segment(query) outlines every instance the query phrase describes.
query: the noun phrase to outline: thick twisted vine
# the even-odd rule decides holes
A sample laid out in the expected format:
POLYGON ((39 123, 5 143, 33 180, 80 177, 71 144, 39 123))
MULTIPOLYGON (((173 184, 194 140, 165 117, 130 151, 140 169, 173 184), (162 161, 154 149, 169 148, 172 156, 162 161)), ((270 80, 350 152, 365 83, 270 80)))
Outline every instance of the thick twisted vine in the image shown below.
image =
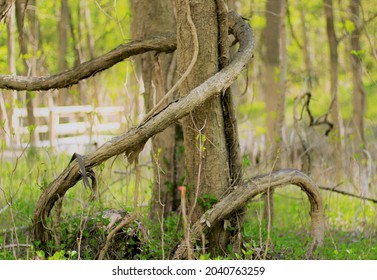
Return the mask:
MULTIPOLYGON (((245 182, 244 185, 238 187, 210 209, 202 215, 202 217, 191 227, 191 234, 192 240, 200 240, 203 231, 212 227, 219 222, 227 218, 236 211, 243 208, 252 198, 260 194, 264 193, 268 190, 289 185, 295 185, 299 187, 304 191, 308 198, 311 205, 310 212, 312 231, 312 244, 307 248, 306 258, 311 259, 316 248, 324 243, 324 229, 325 225, 324 214, 324 208, 319 189, 313 181, 306 175, 298 170, 290 169, 283 169, 272 173, 255 177, 245 182)), ((175 253, 173 259, 185 259, 187 254, 186 244, 183 239, 175 253)))
MULTIPOLYGON (((93 153, 83 158, 85 164, 85 168, 88 170, 117 155, 124 153, 131 156, 137 151, 140 151, 148 139, 188 114, 194 109, 210 98, 218 94, 224 89, 228 88, 252 58, 254 46, 254 35, 249 25, 245 23, 243 19, 234 12, 229 12, 229 26, 231 31, 235 36, 239 42, 239 48, 229 65, 225 67, 206 81, 191 91, 188 95, 173 102, 147 120, 143 122, 136 127, 104 144, 93 153)), ((37 203, 33 223, 33 235, 35 240, 39 240, 43 245, 48 239, 44 225, 56 201, 61 197, 80 180, 79 166, 77 162, 72 162, 44 191, 41 195, 37 203)), ((154 50, 156 49, 149 49, 143 51, 154 50)))

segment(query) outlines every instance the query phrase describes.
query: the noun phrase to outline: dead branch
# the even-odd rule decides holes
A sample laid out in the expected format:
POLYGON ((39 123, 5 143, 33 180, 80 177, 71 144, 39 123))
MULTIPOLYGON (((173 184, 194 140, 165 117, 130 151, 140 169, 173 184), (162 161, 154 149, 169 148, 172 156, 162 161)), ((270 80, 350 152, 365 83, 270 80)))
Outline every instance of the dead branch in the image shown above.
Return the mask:
POLYGON ((123 218, 123 219, 108 235, 106 239, 105 244, 101 250, 98 258, 99 260, 103 260, 105 256, 110 245, 110 243, 114 235, 123 228, 129 224, 137 218, 137 216, 136 212, 131 215, 132 216, 127 216, 123 218))
POLYGON ((107 69, 120 62, 132 56, 144 53, 149 51, 166 52, 173 52, 176 48, 176 37, 173 33, 168 35, 155 37, 143 40, 138 40, 125 44, 119 46, 106 54, 99 57, 83 63, 74 68, 55 75, 38 77, 30 77, 10 75, 0 75, 0 88, 6 89, 19 90, 37 91, 62 88, 68 87, 78 83, 79 81, 90 77, 102 71, 107 69))
POLYGON ((320 189, 328 191, 334 192, 345 195, 357 198, 363 200, 369 201, 377 204, 377 199, 372 198, 359 195, 358 195, 344 191, 335 189, 336 188, 332 188, 321 186, 319 186, 320 189))
MULTIPOLYGON (((250 27, 245 23, 243 19, 234 12, 229 12, 229 26, 235 36, 239 41, 239 48, 229 65, 214 75, 206 81, 194 89, 186 96, 169 104, 166 108, 155 114, 149 119, 145 121, 121 135, 112 139, 100 147, 93 153, 83 158, 86 170, 88 170, 117 155, 124 153, 128 156, 132 157, 142 149, 147 140, 188 114, 206 101, 225 89, 229 87, 252 57, 254 46, 254 36, 250 27)), ((37 203, 34 215, 33 224, 33 236, 35 240, 39 240, 43 245, 48 239, 45 229, 46 220, 59 197, 63 197, 67 191, 79 181, 81 176, 79 172, 80 168, 78 162, 74 161, 43 191, 37 203)))
POLYGON ((325 136, 328 136, 332 129, 333 129, 334 125, 327 119, 333 103, 335 99, 332 99, 331 103, 327 112, 321 116, 317 118, 314 117, 310 109, 310 104, 311 98, 312 96, 310 92, 306 92, 308 93, 305 93, 299 97, 298 98, 298 103, 301 99, 305 99, 300 116, 301 117, 297 120, 301 120, 303 115, 304 109, 307 113, 309 118, 309 127, 316 126, 324 125, 328 126, 327 130, 325 132, 325 136))
MULTIPOLYGON (((306 258, 311 259, 316 248, 324 243, 324 229, 325 225, 323 201, 320 194, 319 189, 310 177, 297 170, 291 169, 283 169, 272 173, 255 177, 249 180, 243 185, 237 188, 209 210, 203 214, 201 218, 192 226, 191 233, 192 240, 200 240, 201 234, 204 230, 209 229, 218 223, 229 217, 238 210, 244 207, 252 198, 265 192, 269 189, 273 189, 289 185, 295 185, 301 188, 307 195, 311 206, 310 212, 312 231, 312 242, 307 251, 306 258)), ((173 259, 182 259, 186 258, 187 252, 184 239, 178 247, 174 255, 173 259)))

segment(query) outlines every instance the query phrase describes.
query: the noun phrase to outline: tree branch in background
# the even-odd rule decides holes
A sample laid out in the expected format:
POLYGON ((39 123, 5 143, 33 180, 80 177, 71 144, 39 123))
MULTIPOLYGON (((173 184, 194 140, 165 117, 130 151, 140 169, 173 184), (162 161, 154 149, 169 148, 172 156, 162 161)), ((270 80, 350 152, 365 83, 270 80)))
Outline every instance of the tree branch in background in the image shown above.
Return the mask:
POLYGON ((299 120, 301 120, 303 115, 303 112, 306 111, 308 115, 309 119, 309 127, 314 126, 324 125, 328 126, 328 128, 325 132, 325 136, 329 136, 328 135, 331 131, 332 130, 334 125, 327 119, 330 110, 323 115, 318 118, 314 118, 314 117, 310 110, 310 103, 312 95, 309 91, 298 98, 299 103, 300 99, 304 99, 304 104, 302 108, 299 120))
POLYGON ((39 77, 30 77, 10 75, 0 75, 0 88, 18 90, 38 91, 43 90, 55 89, 68 87, 78 83, 79 81, 93 76, 99 72, 103 71, 124 60, 132 56, 144 53, 149 51, 166 52, 173 52, 176 48, 176 37, 173 33, 168 35, 156 37, 138 41, 133 41, 127 44, 121 45, 104 55, 81 64, 74 68, 55 75, 39 77))
POLYGON ((357 198, 363 200, 369 201, 373 203, 377 204, 377 199, 372 199, 374 198, 367 197, 360 195, 358 195, 344 191, 340 190, 338 190, 335 188, 339 186, 339 183, 338 185, 332 188, 322 186, 318 186, 320 189, 328 191, 335 192, 340 194, 349 196, 357 198))
POLYGON ((7 20, 8 14, 11 9, 12 5, 14 1, 15 0, 2 0, 4 1, 0 1, 0 24, 3 20, 5 23, 7 20))

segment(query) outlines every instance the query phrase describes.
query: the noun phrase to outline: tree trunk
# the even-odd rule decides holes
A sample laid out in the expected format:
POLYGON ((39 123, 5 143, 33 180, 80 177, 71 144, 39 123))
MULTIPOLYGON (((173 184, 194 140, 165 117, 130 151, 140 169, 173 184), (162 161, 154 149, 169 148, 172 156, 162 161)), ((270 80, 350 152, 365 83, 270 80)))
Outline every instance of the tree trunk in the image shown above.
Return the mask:
POLYGON ((300 6, 300 15, 302 31, 303 43, 303 52, 305 64, 306 77, 305 78, 305 89, 308 93, 312 90, 314 82, 315 82, 315 75, 313 70, 313 66, 310 48, 310 45, 308 33, 308 24, 305 18, 306 16, 306 12, 302 6, 300 6))
MULTIPOLYGON (((69 8, 67 0, 61 0, 60 13, 60 18, 58 24, 58 36, 59 40, 58 49, 59 53, 58 58, 58 69, 60 73, 68 69, 68 64, 66 59, 68 47, 68 38, 69 18, 70 20, 69 13, 69 8)), ((58 101, 59 106, 69 105, 70 101, 70 98, 67 87, 59 90, 58 101)))
MULTIPOLYGON (((224 119, 220 97, 216 96, 195 110, 187 117, 183 119, 183 127, 186 167, 186 183, 189 189, 189 201, 188 212, 189 222, 194 223, 214 201, 218 200, 230 186, 230 173, 227 143, 225 137, 224 119)), ((190 24, 186 0, 177 0, 177 59, 178 73, 182 75, 186 70, 191 62, 195 51, 194 38, 197 34, 199 49, 196 63, 179 90, 181 96, 185 96, 189 91, 203 82, 219 70, 218 41, 218 26, 216 1, 201 0, 195 1, 190 1, 191 16, 196 32, 190 24)), ((221 253, 229 241, 229 232, 225 231, 223 225, 219 225, 212 229, 208 241, 208 250, 214 255, 221 253)))
MULTIPOLYGON (((19 35, 19 42, 21 54, 24 56, 24 62, 25 69, 24 71, 27 76, 32 76, 36 75, 36 52, 38 48, 38 36, 36 12, 36 0, 27 1, 25 0, 16 1, 16 16, 17 24, 19 35), (24 11, 26 9, 26 14, 30 19, 31 24, 30 27, 30 37, 32 52, 31 50, 32 55, 31 59, 27 60, 26 58, 28 55, 28 44, 25 37, 27 33, 24 30, 24 11), (26 6, 27 4, 33 6, 33 10, 27 10, 26 6)), ((26 97, 27 118, 30 129, 30 144, 33 148, 35 146, 39 139, 38 135, 32 127, 37 124, 36 119, 34 115, 34 111, 35 103, 33 94, 31 92, 27 91, 25 95, 26 97)))
POLYGON ((354 24, 354 29, 351 35, 350 41, 351 49, 351 60, 353 79, 353 110, 354 144, 357 151, 360 149, 365 148, 366 145, 364 129, 364 117, 366 100, 366 96, 363 81, 363 73, 362 64, 360 56, 361 47, 360 46, 360 29, 361 25, 360 12, 360 0, 351 0, 350 10, 351 14, 351 20, 354 24))
MULTIPOLYGON (((15 9, 13 4, 9 11, 7 23, 7 45, 8 55, 7 59, 8 63, 8 70, 11 75, 16 75, 16 64, 15 41, 15 9)), ((13 90, 8 92, 4 92, 5 99, 5 103, 8 104, 7 113, 7 117, 8 121, 7 125, 9 130, 9 135, 5 135, 10 141, 6 141, 7 145, 11 147, 15 145, 16 146, 20 144, 20 140, 19 137, 12 137, 14 132, 13 116, 15 105, 17 98, 17 91, 13 90)))
MULTIPOLYGON (((154 224, 162 223, 162 219, 167 216, 173 211, 177 209, 177 201, 176 203, 177 192, 176 188, 179 180, 175 175, 179 172, 179 167, 176 149, 177 144, 183 133, 177 133, 175 129, 180 129, 178 124, 169 127, 152 138, 152 147, 151 156, 153 164, 154 183, 152 191, 152 195, 149 215, 154 224)), ((150 112, 169 90, 174 82, 176 59, 173 54, 150 52, 142 55, 138 60, 138 64, 141 71, 144 85, 144 93, 145 109, 146 113, 150 112)), ((174 15, 174 0, 160 0, 151 2, 146 0, 132 1, 133 18, 132 27, 132 34, 135 39, 142 39, 148 37, 166 33, 174 33, 176 25, 174 15)), ((174 100, 172 95, 163 106, 174 100)))
MULTIPOLYGON (((265 49, 264 58, 265 68, 263 76, 263 89, 266 107, 267 115, 266 125, 267 129, 267 149, 266 153, 267 165, 268 171, 276 170, 281 168, 282 131, 284 122, 285 100, 286 63, 287 63, 286 55, 285 22, 285 14, 286 8, 285 1, 268 0, 266 4, 266 26, 264 31, 265 49)), ((272 192, 266 194, 264 216, 270 226, 273 216, 273 205, 272 192)))
POLYGON ((338 41, 336 36, 334 23, 333 4, 333 0, 324 0, 324 7, 326 19, 326 27, 329 46, 330 54, 330 88, 331 100, 329 112, 331 116, 333 124, 334 135, 334 139, 333 143, 334 145, 335 171, 335 175, 336 181, 340 181, 342 167, 341 160, 341 145, 342 147, 341 130, 342 126, 338 99, 338 41))

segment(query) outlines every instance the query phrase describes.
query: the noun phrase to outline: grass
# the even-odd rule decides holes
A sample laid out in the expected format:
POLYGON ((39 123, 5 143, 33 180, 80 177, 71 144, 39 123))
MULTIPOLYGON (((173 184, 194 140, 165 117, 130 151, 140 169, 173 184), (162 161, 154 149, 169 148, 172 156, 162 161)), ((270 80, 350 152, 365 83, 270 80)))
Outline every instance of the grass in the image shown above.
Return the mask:
MULTIPOLYGON (((325 204, 326 226, 325 239, 324 246, 317 251, 316 258, 326 260, 356 260, 377 259, 377 245, 375 228, 377 224, 377 205, 359 199, 324 191, 322 193, 325 204)), ((304 259, 306 249, 310 241, 310 228, 309 205, 304 193, 300 191, 297 187, 290 187, 277 190, 274 196, 275 214, 271 235, 272 245, 267 255, 270 259, 304 259)), ((253 246, 253 250, 258 249, 263 249, 267 239, 267 232, 266 227, 260 220, 263 210, 263 202, 256 202, 249 205, 247 216, 247 223, 245 227, 245 234, 253 246)))
MULTIPOLYGON (((19 255, 11 251, 20 244, 28 244, 30 240, 28 230, 31 225, 36 204, 41 193, 69 163, 71 155, 63 154, 57 155, 52 149, 27 149, 22 155, 14 159, 0 158, 0 247, 10 245, 11 250, 0 250, 0 259, 8 259, 19 258, 19 255)), ((78 215, 87 211, 91 213, 110 208, 128 210, 132 208, 135 184, 133 170, 133 166, 129 166, 124 158, 120 157, 110 160, 94 169, 97 176, 98 192, 99 200, 89 204, 90 192, 80 183, 68 190, 64 198, 62 217, 68 217, 78 215), (119 174, 118 171, 125 172, 126 174, 119 174)), ((151 171, 149 165, 144 163, 141 167, 144 175, 141 179, 141 186, 139 194, 139 203, 144 206, 150 198, 150 182, 149 178, 151 171)), ((20 258, 26 258, 25 254, 20 258)))
MULTIPOLYGON (((304 193, 299 188, 291 186, 277 190, 274 195, 275 213, 273 227, 270 233, 271 241, 267 254, 264 253, 267 237, 266 227, 261 220, 263 209, 263 202, 257 201, 249 204, 244 227, 244 254, 240 256, 230 252, 228 258, 238 259, 251 258, 255 259, 267 257, 267 259, 304 259, 307 246, 310 242, 310 226, 309 205, 304 193)), ((31 225, 34 208, 40 193, 64 166, 69 160, 69 156, 64 154, 57 156, 48 151, 37 153, 28 150, 18 161, 2 161, 0 173, 1 183, 0 208, 4 209, 0 215, 1 228, 0 243, 4 245, 11 244, 22 244, 30 242, 22 228, 31 225), (15 227, 19 228, 17 236, 9 230, 15 227)), ((326 224, 325 245, 317 251, 316 259, 339 260, 377 259, 377 246, 375 229, 377 225, 377 205, 366 201, 334 193, 322 191, 325 205, 326 224)), ((125 163, 117 159, 112 163, 105 164, 97 168, 96 172, 99 178, 101 194, 99 202, 90 205, 92 211, 109 208, 126 209, 131 210, 133 195, 133 181, 132 176, 114 176, 114 170, 128 168, 125 163)), ((82 186, 78 185, 68 191, 65 198, 63 215, 72 216, 82 213, 90 194, 82 186)), ((158 227, 155 232, 150 233, 150 241, 144 248, 145 253, 137 257, 143 259, 160 259, 162 254, 158 227)), ((165 222, 167 229, 165 233, 165 257, 180 238, 176 236, 179 220, 174 216, 165 222)), ((15 256, 12 250, 0 250, 0 259, 13 259, 21 256, 15 256)), ((144 195, 143 199, 146 203, 149 199, 149 187, 144 187, 142 191, 144 195)), ((34 252, 30 251, 29 255, 23 254, 20 258, 28 258, 34 252)), ((63 251, 58 251, 55 256, 51 254, 50 258, 56 258, 63 251)), ((92 257, 88 254, 85 258, 92 257)), ((41 254, 40 251, 33 254, 41 254)))

